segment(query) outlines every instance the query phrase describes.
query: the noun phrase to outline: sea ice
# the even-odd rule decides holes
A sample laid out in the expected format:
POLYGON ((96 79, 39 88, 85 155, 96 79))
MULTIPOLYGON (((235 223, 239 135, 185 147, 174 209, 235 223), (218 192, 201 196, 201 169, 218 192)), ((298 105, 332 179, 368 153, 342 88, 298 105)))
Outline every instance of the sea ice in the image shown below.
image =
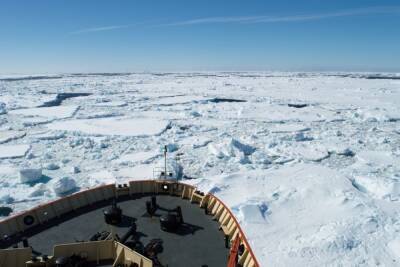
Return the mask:
POLYGON ((189 146, 194 149, 204 147, 213 141, 210 138, 202 136, 191 136, 179 141, 181 146, 189 146))
POLYGON ((100 171, 96 171, 89 174, 88 175, 87 179, 84 180, 85 184, 83 184, 87 187, 92 187, 101 184, 108 184, 115 183, 116 181, 115 175, 110 171, 108 170, 98 170, 100 171))
POLYGON ((3 164, 5 165, 0 165, 0 176, 6 175, 10 175, 16 172, 16 170, 14 166, 10 165, 7 165, 3 164))
POLYGON ((206 99, 202 96, 184 95, 186 96, 178 96, 166 97, 160 98, 150 102, 150 104, 155 105, 168 105, 166 106, 177 104, 183 104, 188 103, 205 100, 206 99))
POLYGON ((300 157, 301 158, 307 161, 313 161, 317 162, 329 157, 329 153, 328 152, 324 147, 317 146, 303 145, 295 147, 291 148, 291 153, 299 155, 300 157))
POLYGON ((1 197, 0 198, 0 204, 11 204, 16 200, 13 197, 8 194, 5 195, 1 197))
POLYGON ((76 182, 73 178, 67 176, 58 180, 53 184, 53 188, 54 192, 58 195, 63 195, 74 190, 77 187, 76 182))
POLYGON ((130 167, 126 168, 123 168, 116 172, 116 176, 119 177, 124 178, 128 178, 132 180, 134 180, 153 179, 154 173, 153 174, 154 169, 152 165, 145 164, 141 165, 138 165, 131 168, 130 167))
POLYGON ((0 131, 0 144, 9 142, 9 141, 22 138, 23 137, 26 135, 26 132, 22 131, 14 131, 10 130, 8 131, 0 131))
POLYGON ((116 160, 114 161, 119 162, 134 162, 132 163, 139 162, 145 162, 159 155, 160 154, 153 151, 147 151, 145 152, 140 152, 125 154, 116 160))
POLYGON ((246 155, 249 155, 253 153, 253 152, 257 149, 252 146, 245 144, 240 141, 236 139, 232 138, 230 142, 230 145, 236 148, 242 152, 246 155))
POLYGON ((7 113, 6 106, 6 104, 2 102, 0 102, 0 115, 5 114, 7 113))
POLYGON ((2 75, 7 81, 0 80, 0 103, 0 133, 7 133, 0 148, 0 197, 8 195, 13 198, 11 205, 14 213, 26 210, 55 198, 60 187, 61 195, 102 184, 125 183, 133 179, 147 179, 159 176, 163 166, 162 147, 172 143, 179 149, 168 153, 167 170, 184 182, 196 185, 201 190, 214 193, 230 208, 238 220, 261 266, 397 266, 400 259, 398 255, 400 180, 400 91, 398 82, 391 79, 396 74, 253 72, 205 72, 201 73, 171 73, 164 75, 145 73, 107 76, 99 74, 84 77, 70 74, 53 76, 12 76, 2 75), (17 176, 20 166, 44 166, 43 177, 35 182, 21 183, 17 176), (83 89, 91 96, 70 98, 61 104, 63 97, 83 89), (50 162, 60 166, 59 170, 46 170, 50 162), (26 136, 17 138, 9 131, 25 132, 26 136), (302 108, 288 107, 291 103, 308 104, 302 108), (71 177, 60 183, 58 178, 66 175, 71 177), (51 109, 37 106, 59 104, 51 109))
POLYGON ((400 184, 398 181, 381 177, 377 177, 372 175, 366 176, 355 176, 353 179, 353 185, 359 190, 364 193, 366 193, 373 197, 378 199, 397 200, 399 199, 399 190, 400 184))
POLYGON ((11 158, 15 158, 24 157, 32 146, 25 144, 20 144, 18 145, 0 145, 0 159, 11 158))
POLYGON ((394 156, 391 152, 387 151, 377 151, 371 150, 367 151, 365 150, 357 153, 356 157, 360 162, 361 163, 369 165, 381 166, 396 165, 400 164, 400 157, 398 158, 394 156))
POLYGON ((237 208, 234 207, 233 209, 238 209, 239 211, 237 215, 237 216, 241 223, 245 224, 246 223, 257 224, 261 224, 265 223, 265 218, 263 214, 262 207, 263 206, 255 204, 250 203, 241 205, 237 208))
POLYGON ((79 167, 77 166, 73 166, 72 168, 71 166, 70 173, 75 174, 80 173, 81 172, 79 167))
POLYGON ((43 117, 24 117, 20 119, 20 120, 23 126, 26 127, 36 126, 41 124, 45 124, 50 122, 54 120, 52 119, 51 119, 43 117))
POLYGON ((40 183, 38 183, 33 186, 30 194, 28 195, 31 197, 40 197, 44 196, 45 193, 49 191, 49 190, 46 185, 47 184, 40 183))
POLYGON ((310 128, 300 124, 288 124, 284 123, 286 124, 276 124, 272 127, 271 132, 274 133, 285 133, 298 132, 309 131, 310 129, 310 128))
POLYGON ((39 108, 19 109, 10 111, 9 114, 14 115, 21 115, 27 117, 37 116, 40 117, 49 118, 60 119, 72 117, 79 107, 80 106, 58 106, 54 107, 43 107, 39 108))
POLYGON ((29 168, 27 169, 22 169, 19 171, 19 175, 21 183, 30 183, 35 182, 41 179, 42 177, 42 169, 39 169, 29 168))
POLYGON ((245 155, 251 155, 257 149, 249 145, 245 144, 238 140, 233 138, 223 140, 223 142, 216 144, 212 143, 208 144, 208 149, 210 154, 214 155, 218 158, 227 158, 239 156, 240 157, 242 152, 245 155))
POLYGON ((45 167, 45 169, 50 170, 56 170, 60 168, 59 165, 58 165, 54 163, 48 163, 45 167))
POLYGON ((94 104, 94 106, 99 107, 123 107, 127 105, 128 104, 124 101, 110 101, 108 102, 101 102, 94 104))
POLYGON ((396 259, 400 259, 400 254, 399 256, 398 251, 400 251, 400 239, 398 238, 396 238, 392 240, 388 243, 388 246, 391 251, 393 255, 396 259))
POLYGON ((57 122, 48 125, 49 128, 55 130, 60 130, 85 133, 91 135, 109 135, 132 136, 142 136, 157 135, 162 133, 168 127, 169 123, 168 121, 154 119, 132 118, 121 118, 117 119, 113 118, 108 118, 104 119, 76 120, 57 122))
POLYGON ((65 133, 64 132, 60 132, 50 131, 45 133, 37 134, 33 135, 34 138, 41 140, 57 140, 65 137, 65 133))

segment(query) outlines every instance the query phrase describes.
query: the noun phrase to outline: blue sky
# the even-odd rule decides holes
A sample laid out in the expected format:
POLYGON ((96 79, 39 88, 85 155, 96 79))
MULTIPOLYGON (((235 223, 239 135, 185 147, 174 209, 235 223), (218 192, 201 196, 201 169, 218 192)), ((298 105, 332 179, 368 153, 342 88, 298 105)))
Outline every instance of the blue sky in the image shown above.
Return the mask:
POLYGON ((273 70, 304 71, 400 71, 400 1, 388 0, 302 0, 246 1, 242 0, 218 1, 201 0, 171 1, 166 0, 154 1, 117 0, 113 1, 89 0, 2 0, 0 7, 0 73, 108 72, 153 71, 273 70))

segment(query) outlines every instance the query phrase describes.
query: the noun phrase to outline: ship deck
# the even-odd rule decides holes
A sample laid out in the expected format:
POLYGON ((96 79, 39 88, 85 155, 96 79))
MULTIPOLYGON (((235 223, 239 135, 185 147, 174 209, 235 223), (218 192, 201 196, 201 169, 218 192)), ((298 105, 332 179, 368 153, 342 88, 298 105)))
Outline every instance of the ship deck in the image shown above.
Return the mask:
MULTIPOLYGON (((176 233, 165 232, 160 229, 159 216, 167 212, 159 208, 153 218, 147 214, 145 202, 150 200, 150 196, 146 196, 130 199, 119 200, 118 205, 123 211, 123 222, 115 228, 119 238, 127 232, 133 221, 135 221, 140 242, 145 246, 151 239, 161 239, 163 249, 158 258, 163 266, 185 267, 190 266, 204 266, 213 267, 226 266, 229 250, 225 248, 224 235, 219 229, 219 224, 212 220, 211 216, 205 215, 204 210, 186 200, 177 197, 166 195, 157 195, 157 205, 170 210, 180 205, 183 215, 184 223, 176 233)), ((110 231, 110 227, 104 222, 103 210, 111 205, 111 201, 105 201, 67 214, 50 222, 44 226, 36 227, 24 233, 34 251, 47 255, 53 255, 53 245, 81 241, 88 241, 95 233, 103 231, 110 231)))

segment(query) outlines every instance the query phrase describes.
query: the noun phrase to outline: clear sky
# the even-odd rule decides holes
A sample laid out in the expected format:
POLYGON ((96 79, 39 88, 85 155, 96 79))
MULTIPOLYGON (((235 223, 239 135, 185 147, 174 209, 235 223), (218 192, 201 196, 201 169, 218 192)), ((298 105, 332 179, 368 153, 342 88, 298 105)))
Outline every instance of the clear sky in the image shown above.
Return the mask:
POLYGON ((400 72, 400 0, 394 0, 241 0, 218 1, 214 0, 158 0, 129 1, 117 0, 0 0, 0 73, 108 72, 157 71, 259 70, 331 71, 391 71, 400 72))

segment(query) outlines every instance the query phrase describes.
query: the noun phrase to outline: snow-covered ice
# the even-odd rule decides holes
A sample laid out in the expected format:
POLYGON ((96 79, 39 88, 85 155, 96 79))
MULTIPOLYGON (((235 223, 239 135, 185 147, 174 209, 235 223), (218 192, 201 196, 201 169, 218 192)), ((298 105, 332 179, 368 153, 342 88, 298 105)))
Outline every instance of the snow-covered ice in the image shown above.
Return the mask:
POLYGON ((6 109, 6 104, 2 102, 0 102, 0 115, 5 114, 7 112, 6 109))
POLYGON ((21 115, 27 117, 31 117, 36 116, 48 118, 55 118, 59 119, 71 117, 77 110, 80 106, 57 106, 55 107, 43 107, 37 108, 19 109, 10 111, 9 114, 14 115, 21 115))
POLYGON ((214 193, 226 203, 240 222, 261 266, 400 266, 400 83, 390 80, 386 73, 379 74, 380 79, 367 79, 368 73, 222 73, 170 73, 163 75, 148 73, 134 73, 126 75, 57 75, 55 79, 14 79, 0 81, 0 205, 9 207, 18 212, 67 194, 102 184, 126 182, 133 179, 152 179, 162 169, 164 144, 168 146, 168 171, 185 182, 198 186, 202 191, 214 193), (65 99, 58 106, 42 107, 54 102, 61 93, 85 93, 77 97, 65 99), (29 170, 21 178, 19 173, 30 169, 38 170, 36 174, 29 170))
POLYGON ((110 135, 133 136, 138 136, 157 135, 162 133, 170 123, 168 121, 146 118, 148 119, 138 118, 108 118, 104 119, 76 120, 55 122, 47 126, 51 129, 58 130, 81 132, 86 134, 99 135, 110 135))
POLYGON ((101 102, 94 104, 94 105, 98 107, 122 107, 127 105, 127 103, 123 101, 103 101, 105 102, 101 102))
POLYGON ((32 183, 37 181, 41 179, 42 177, 42 170, 41 168, 37 169, 31 168, 27 168, 29 169, 21 169, 19 172, 20 179, 21 183, 32 183))
POLYGON ((10 130, 12 131, 0 131, 0 144, 9 142, 9 141, 21 138, 25 136, 27 134, 23 131, 14 131, 10 130))
POLYGON ((146 177, 148 179, 152 179, 153 177, 153 168, 152 166, 147 164, 142 164, 144 165, 137 165, 131 168, 123 168, 116 172, 116 176, 120 178, 130 178, 127 180, 143 180, 143 177, 146 177))
POLYGON ((300 124, 284 123, 282 124, 278 124, 274 125, 270 131, 273 133, 285 133, 298 132, 309 131, 310 129, 310 128, 300 124))
POLYGON ((0 145, 0 159, 12 158, 16 158, 23 157, 26 155, 30 148, 30 145, 24 144, 15 144, 11 145, 0 145))
POLYGON ((144 152, 140 152, 125 154, 118 158, 119 159, 115 161, 117 162, 140 162, 147 161, 159 155, 159 153, 158 152, 150 151, 142 151, 144 152))
POLYGON ((74 179, 67 176, 66 176, 64 177, 63 177, 54 183, 53 188, 54 192, 58 195, 63 195, 76 189, 76 183, 74 179))

